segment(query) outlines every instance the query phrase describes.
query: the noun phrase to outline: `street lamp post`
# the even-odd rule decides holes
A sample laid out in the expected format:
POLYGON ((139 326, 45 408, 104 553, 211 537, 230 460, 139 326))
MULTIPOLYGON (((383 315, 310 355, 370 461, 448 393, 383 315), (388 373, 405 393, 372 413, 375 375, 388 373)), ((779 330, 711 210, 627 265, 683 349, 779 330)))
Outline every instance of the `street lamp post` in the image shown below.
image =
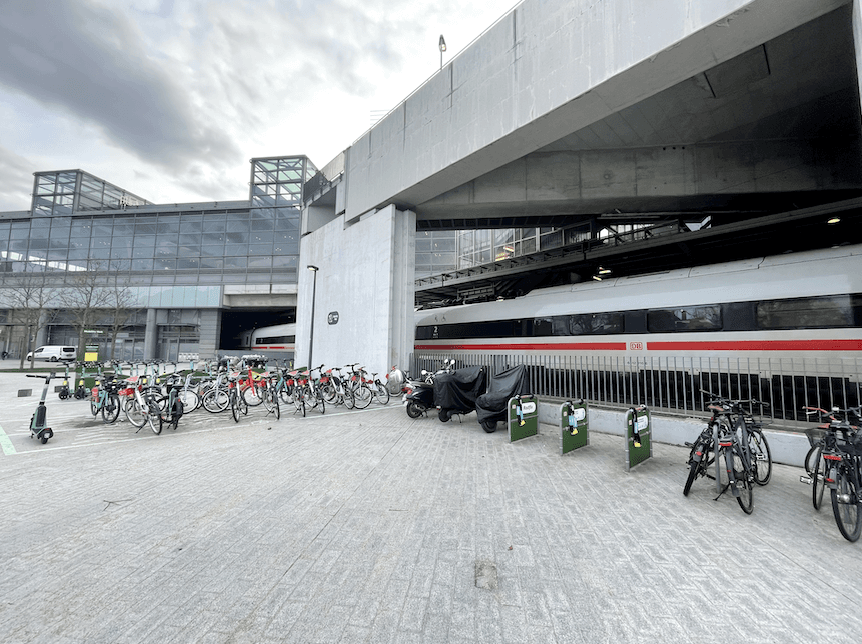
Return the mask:
POLYGON ((443 54, 446 50, 446 44, 442 33, 439 38, 439 42, 438 45, 440 53, 440 68, 442 71, 443 54))
POLYGON ((313 280, 313 291, 312 296, 311 317, 309 345, 308 367, 309 371, 313 366, 312 362, 313 350, 314 317, 316 294, 316 278, 319 267, 312 265, 307 265, 307 268, 314 273, 313 280))

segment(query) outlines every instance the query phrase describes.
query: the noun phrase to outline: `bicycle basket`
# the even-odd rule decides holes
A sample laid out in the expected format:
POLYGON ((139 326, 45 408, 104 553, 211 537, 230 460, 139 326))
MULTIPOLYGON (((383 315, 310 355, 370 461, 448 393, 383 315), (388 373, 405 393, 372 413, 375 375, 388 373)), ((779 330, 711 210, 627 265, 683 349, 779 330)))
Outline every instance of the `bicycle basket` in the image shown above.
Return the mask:
POLYGON ((822 440, 826 433, 822 428, 816 427, 811 428, 807 429, 806 428, 805 433, 809 441, 810 446, 812 447, 816 444, 822 440))

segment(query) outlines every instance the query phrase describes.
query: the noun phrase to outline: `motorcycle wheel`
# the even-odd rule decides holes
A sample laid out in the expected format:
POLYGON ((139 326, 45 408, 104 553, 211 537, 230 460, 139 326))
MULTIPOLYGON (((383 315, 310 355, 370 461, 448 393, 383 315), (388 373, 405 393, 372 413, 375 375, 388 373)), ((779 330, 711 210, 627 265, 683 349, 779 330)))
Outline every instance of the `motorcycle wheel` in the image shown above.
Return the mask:
POLYGON ((438 413, 438 419, 442 422, 447 422, 450 420, 450 416, 449 411, 444 409, 440 409, 438 413))
POLYGON ((421 416, 424 411, 424 408, 419 406, 415 403, 409 400, 406 407, 407 414, 410 418, 415 419, 421 416))
POLYGON ((487 433, 492 433, 496 431, 497 426, 497 422, 493 421, 485 420, 480 423, 483 429, 487 433))

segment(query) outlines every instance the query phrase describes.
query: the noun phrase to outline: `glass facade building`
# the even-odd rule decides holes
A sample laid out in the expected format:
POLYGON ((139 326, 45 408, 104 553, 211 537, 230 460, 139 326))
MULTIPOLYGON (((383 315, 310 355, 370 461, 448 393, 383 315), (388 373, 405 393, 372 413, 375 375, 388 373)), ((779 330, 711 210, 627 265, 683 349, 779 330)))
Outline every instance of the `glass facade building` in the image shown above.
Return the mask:
MULTIPOLYGON (((0 214, 0 312, 12 317, 11 299, 25 275, 29 285, 36 281, 53 294, 76 286, 85 274, 105 289, 122 284, 134 303, 135 312, 121 333, 133 342, 116 357, 176 359, 176 353, 213 353, 219 349, 220 312, 229 296, 241 305, 244 295, 253 295, 260 307, 262 294, 274 295, 270 305, 283 307, 295 302, 303 184, 318 171, 305 156, 252 159, 249 200, 157 205, 80 170, 36 173, 30 212, 0 214)), ((76 339, 68 314, 57 307, 35 344, 66 344, 76 339)), ((104 345, 105 329, 112 323, 107 313, 101 317, 86 342, 104 345)), ((6 326, 4 349, 15 353, 14 338, 6 326)))

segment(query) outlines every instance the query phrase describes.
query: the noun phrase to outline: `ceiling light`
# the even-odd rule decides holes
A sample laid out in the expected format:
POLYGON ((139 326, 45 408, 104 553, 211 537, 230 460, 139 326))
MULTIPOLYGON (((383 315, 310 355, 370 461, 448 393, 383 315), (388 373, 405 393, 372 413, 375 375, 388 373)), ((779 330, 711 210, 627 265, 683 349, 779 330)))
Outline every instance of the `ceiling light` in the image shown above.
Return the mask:
POLYGON ((827 222, 827 224, 835 224, 840 222, 841 221, 840 217, 835 216, 835 217, 830 218, 827 222))

